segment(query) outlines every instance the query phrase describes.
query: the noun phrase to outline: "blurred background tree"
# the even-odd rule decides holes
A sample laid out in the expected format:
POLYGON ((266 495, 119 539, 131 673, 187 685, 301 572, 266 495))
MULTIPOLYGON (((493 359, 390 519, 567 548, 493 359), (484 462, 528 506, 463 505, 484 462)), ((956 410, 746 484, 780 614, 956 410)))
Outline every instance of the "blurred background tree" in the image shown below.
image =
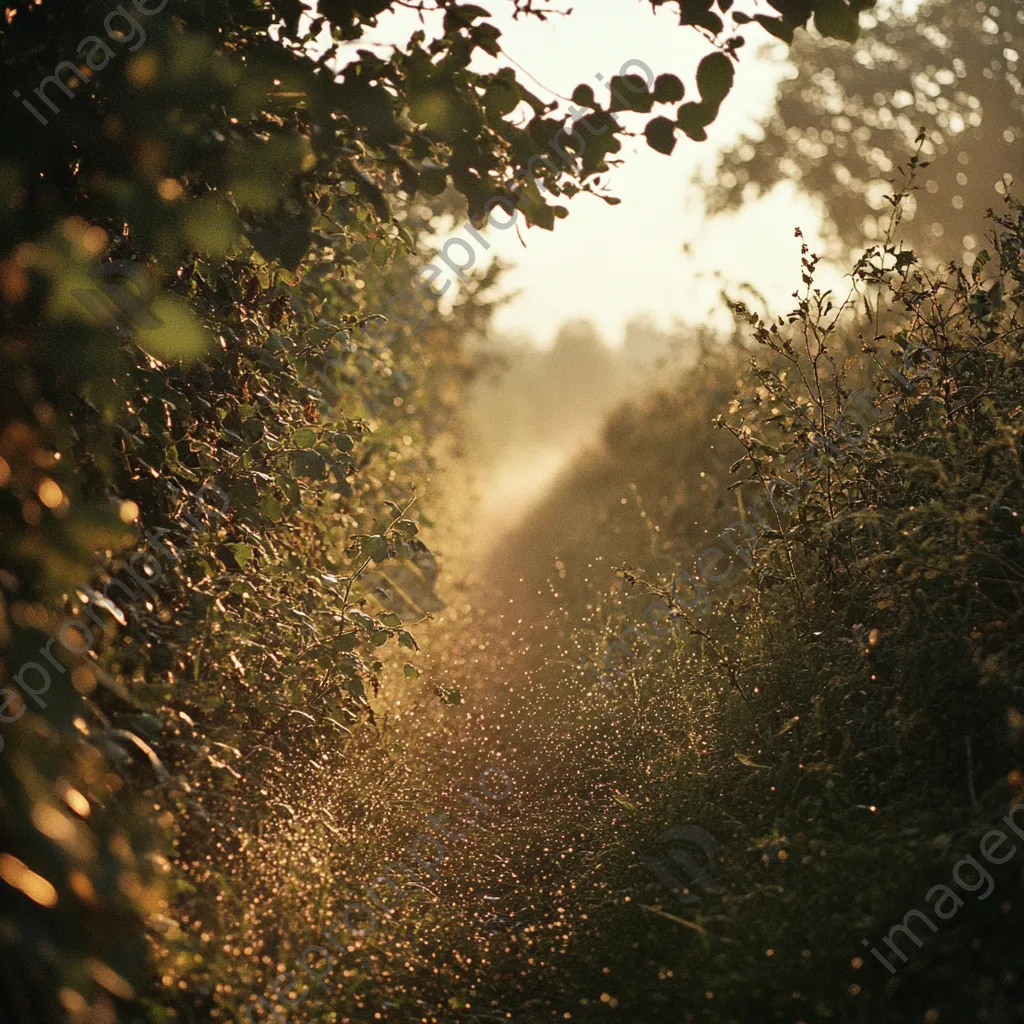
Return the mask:
POLYGON ((639 315, 625 325, 620 346, 610 347, 592 321, 585 319, 568 320, 557 329, 552 346, 543 350, 528 336, 489 338, 478 350, 478 376, 468 387, 463 419, 469 448, 477 465, 483 467, 551 447, 570 450, 595 434, 608 414, 623 401, 664 383, 666 377, 696 358, 699 332, 680 323, 664 330, 648 315, 639 315))
POLYGON ((709 211, 729 210, 789 179, 822 202, 838 243, 848 249, 879 238, 891 209, 885 197, 897 168, 913 150, 919 129, 927 131, 921 157, 930 164, 920 172, 912 199, 906 205, 899 237, 922 256, 971 262, 985 243, 978 230, 987 209, 999 206, 1006 189, 1005 176, 1019 176, 1024 168, 1024 88, 1020 79, 1024 8, 1016 2, 985 3, 931 0, 919 5, 896 0, 864 16, 854 59, 833 40, 801 33, 789 52, 796 74, 782 83, 774 113, 722 155, 714 180, 703 181, 709 211))

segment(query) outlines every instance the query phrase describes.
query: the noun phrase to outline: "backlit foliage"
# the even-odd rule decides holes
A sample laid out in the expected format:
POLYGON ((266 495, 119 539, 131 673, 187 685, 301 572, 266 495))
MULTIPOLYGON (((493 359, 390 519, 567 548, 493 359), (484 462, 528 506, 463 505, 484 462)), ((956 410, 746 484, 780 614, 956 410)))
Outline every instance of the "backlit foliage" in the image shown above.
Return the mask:
MULTIPOLYGON (((684 83, 666 73, 652 87, 627 77, 611 110, 577 88, 583 116, 564 163, 528 163, 551 148, 568 115, 535 97, 502 58, 498 30, 481 7, 444 2, 434 23, 382 58, 354 46, 393 0, 322 1, 314 13, 297 0, 133 2, 142 30, 92 4, 9 0, 3 10, 0 183, 0 616, 5 712, 0 775, 0 1014, 15 1021, 205 1020, 233 1016, 285 943, 285 921, 313 925, 298 909, 331 901, 321 882, 331 862, 307 855, 347 791, 340 783, 305 817, 352 732, 381 743, 372 707, 388 657, 414 658, 409 612, 378 578, 400 564, 429 599, 437 567, 417 534, 427 506, 413 503, 466 368, 457 341, 486 322, 485 278, 461 292, 453 312, 422 331, 380 325, 381 312, 419 266, 433 200, 450 188, 477 225, 492 198, 514 198, 527 223, 549 229, 567 210, 556 200, 585 191, 599 193, 626 128, 611 112, 658 113, 642 129, 655 150, 670 151, 679 131, 698 139, 726 96, 749 16, 725 1, 680 0, 681 22, 704 31, 709 51, 695 70, 697 96, 678 106, 684 83), (153 283, 155 295, 120 293, 144 317, 94 316, 95 269, 111 261, 132 261, 153 283), (50 652, 45 699, 26 708, 11 682, 50 652), (160 538, 145 578, 126 586, 138 525, 160 538), (63 648, 52 643, 68 614, 91 632, 71 628, 63 648), (261 940, 246 929, 276 921, 282 936, 261 940), (205 484, 228 502, 196 506, 205 484), (330 357, 333 386, 317 375, 330 357), (271 868, 241 870, 274 855, 271 868), (471 62, 495 57, 490 72, 471 62)), ((820 30, 851 39, 862 2, 773 0, 756 27, 786 37, 814 15, 820 30)), ((545 16, 530 0, 516 13, 545 16)))
POLYGON ((920 5, 887 4, 868 16, 853 60, 832 40, 801 36, 790 51, 796 72, 782 83, 774 113, 723 156, 714 179, 708 179, 707 203, 712 210, 735 209, 745 196, 762 194, 781 181, 792 181, 821 200, 838 238, 848 247, 880 239, 889 220, 888 183, 922 127, 927 133, 922 155, 929 162, 905 208, 900 237, 921 256, 972 261, 986 243, 979 226, 1024 166, 1024 91, 1021 62, 1024 51, 1024 13, 1018 4, 928 0, 920 5))

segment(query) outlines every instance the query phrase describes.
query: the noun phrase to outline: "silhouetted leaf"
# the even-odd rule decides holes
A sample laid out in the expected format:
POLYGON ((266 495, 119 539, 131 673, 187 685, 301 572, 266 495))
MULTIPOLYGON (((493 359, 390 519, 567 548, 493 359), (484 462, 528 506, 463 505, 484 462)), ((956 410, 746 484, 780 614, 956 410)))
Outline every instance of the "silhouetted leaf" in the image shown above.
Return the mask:
POLYGON ((675 131, 676 126, 668 119, 664 117, 656 117, 646 124, 644 133, 648 143, 653 149, 666 155, 671 153, 676 146, 675 131))
POLYGON ((716 52, 708 55, 700 61, 697 71, 697 85, 704 105, 709 105, 716 110, 732 87, 734 79, 734 69, 732 61, 724 54, 716 52))
POLYGON ((681 101, 684 96, 684 88, 682 82, 673 74, 663 74, 656 77, 653 93, 654 101, 671 103, 681 101))
POLYGON ((814 12, 814 25, 823 36, 838 38, 850 42, 855 42, 859 34, 858 14, 842 0, 821 0, 814 12))

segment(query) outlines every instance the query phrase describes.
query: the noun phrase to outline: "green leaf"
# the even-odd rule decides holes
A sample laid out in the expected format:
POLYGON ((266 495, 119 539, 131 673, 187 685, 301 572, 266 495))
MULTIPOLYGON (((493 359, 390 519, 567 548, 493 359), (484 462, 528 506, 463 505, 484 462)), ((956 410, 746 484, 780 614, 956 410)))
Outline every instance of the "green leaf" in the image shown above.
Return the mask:
POLYGON ((377 628, 377 624, 373 618, 365 613, 356 609, 352 609, 347 612, 349 620, 368 633, 376 632, 377 628))
POLYGON ((308 251, 312 242, 312 219, 305 213, 299 217, 286 216, 269 219, 259 226, 251 226, 245 230, 253 245, 262 256, 269 261, 276 261, 289 270, 294 271, 308 251))
POLYGON ((226 256, 234 245, 241 231, 241 226, 237 215, 227 202, 215 193, 210 193, 203 197, 189 201, 183 208, 181 214, 182 232, 194 249, 214 258, 226 256))
POLYGON ((411 679, 415 679, 419 677, 420 673, 418 669, 410 663, 405 663, 403 671, 406 678, 411 679))
POLYGON ((546 230, 553 230, 555 217, 552 208, 542 201, 538 203, 527 205, 524 204, 522 208, 527 218, 528 223, 533 224, 546 230))
POLYGON ((150 307, 155 321, 159 321, 159 326, 148 328, 137 327, 135 334, 137 345, 147 353, 164 362, 191 362, 207 354, 213 348, 213 339, 203 327, 186 301, 176 296, 161 295, 154 300, 150 307))
POLYGON ((388 544, 386 538, 382 535, 370 535, 362 539, 361 544, 361 550, 364 557, 370 557, 374 562, 378 563, 387 559, 388 555, 388 544))
POLYGON ((292 454, 292 469, 296 477, 301 478, 323 480, 328 476, 328 468, 324 459, 316 451, 305 450, 292 454))
POLYGON ((301 428, 294 431, 292 435, 292 442, 295 447, 305 449, 311 448, 315 445, 317 438, 315 430, 308 428, 301 428))
POLYGON ((357 646, 358 640, 358 632, 354 630, 347 633, 340 634, 335 641, 334 646, 340 652, 347 652, 353 650, 357 646))
POLYGON ((260 503, 260 509, 264 515, 271 521, 275 523, 279 522, 284 518, 282 506, 279 501, 274 496, 269 496, 260 503))
POLYGON ((371 259, 375 267, 382 268, 386 266, 392 254, 392 245, 387 241, 383 240, 379 240, 373 244, 371 251, 371 259))
POLYGON ((737 752, 734 756, 742 764, 748 767, 763 769, 770 769, 769 765, 757 763, 748 757, 737 752))
POLYGON ((392 612, 383 613, 379 618, 381 623, 387 626, 394 628, 400 627, 402 623, 401 617, 392 612))
POLYGON ((400 646, 416 650, 419 650, 418 646, 414 638, 408 631, 403 630, 398 633, 398 639, 400 646))
POLYGON ((617 791, 611 791, 612 798, 623 807, 632 812, 636 812, 639 808, 617 791))
POLYGON ((298 506, 301 502, 301 491, 296 481, 292 476, 282 475, 275 477, 275 482, 277 486, 282 492, 289 503, 294 506, 298 506))
POLYGON ((421 191, 428 196, 437 196, 444 192, 447 186, 447 175, 445 169, 435 164, 425 163, 420 170, 420 177, 419 186, 421 191))
POLYGON ((649 146, 657 151, 666 155, 671 154, 676 144, 675 131, 676 125, 666 117, 656 117, 646 124, 644 133, 649 146))
POLYGON ((489 115, 501 117, 512 112, 520 102, 520 94, 516 85, 504 78, 496 78, 488 86, 482 100, 482 104, 489 115))
POLYGON ((404 518, 397 521, 394 526, 394 532, 406 539, 410 539, 418 533, 418 528, 415 522, 404 518))
POLYGON ((239 567, 243 569, 254 559, 254 553, 252 549, 248 544, 242 543, 237 543, 228 545, 239 567))
POLYGON ((776 734, 777 737, 783 735, 787 732, 799 721, 799 714, 791 718, 780 728, 776 734))

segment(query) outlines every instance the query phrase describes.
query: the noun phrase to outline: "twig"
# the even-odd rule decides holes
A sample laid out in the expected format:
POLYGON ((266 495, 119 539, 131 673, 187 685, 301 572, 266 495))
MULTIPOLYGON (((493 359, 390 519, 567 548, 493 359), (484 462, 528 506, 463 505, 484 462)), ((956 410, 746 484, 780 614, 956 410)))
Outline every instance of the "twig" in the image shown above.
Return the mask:
POLYGON ((967 764, 967 775, 968 791, 972 807, 975 812, 979 812, 981 808, 977 798, 974 782, 973 773, 973 767, 972 748, 970 736, 966 736, 965 741, 967 764))

